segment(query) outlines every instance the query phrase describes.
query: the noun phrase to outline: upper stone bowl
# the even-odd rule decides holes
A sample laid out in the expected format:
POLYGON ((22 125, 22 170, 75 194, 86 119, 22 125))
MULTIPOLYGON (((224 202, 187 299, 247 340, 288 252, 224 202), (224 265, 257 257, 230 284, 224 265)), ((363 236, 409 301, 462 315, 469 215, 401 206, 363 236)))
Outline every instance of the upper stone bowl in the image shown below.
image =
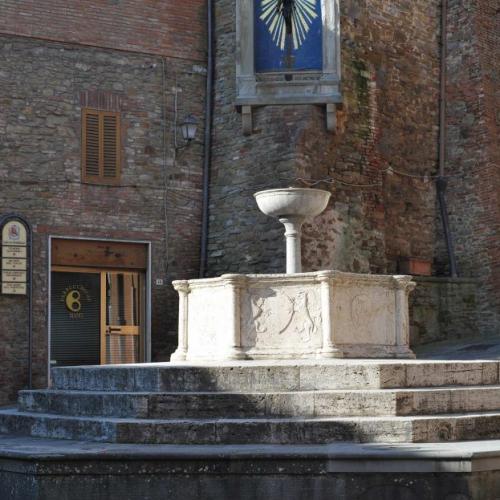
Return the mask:
POLYGON ((316 216, 323 212, 327 206, 331 196, 330 192, 323 190, 307 188, 291 188, 272 189, 258 192, 254 194, 258 207, 264 214, 275 217, 281 218, 289 216, 310 217, 316 216))

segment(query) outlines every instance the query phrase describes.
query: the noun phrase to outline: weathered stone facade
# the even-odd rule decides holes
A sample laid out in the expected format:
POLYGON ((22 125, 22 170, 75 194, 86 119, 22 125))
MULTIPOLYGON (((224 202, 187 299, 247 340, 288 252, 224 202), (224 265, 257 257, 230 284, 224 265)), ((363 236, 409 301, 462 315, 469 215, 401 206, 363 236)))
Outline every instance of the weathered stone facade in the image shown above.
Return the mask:
POLYGON ((147 498, 153 500, 164 500, 166 491, 171 499, 196 500, 203 497, 224 500, 255 498, 272 498, 278 500, 301 500, 313 494, 315 499, 361 500, 384 499, 469 500, 494 498, 500 487, 500 474, 495 470, 477 471, 476 461, 483 465, 485 461, 471 453, 463 460, 472 471, 428 472, 433 468, 450 468, 449 463, 428 453, 415 459, 416 451, 405 461, 390 447, 393 455, 384 461, 385 468, 380 472, 382 458, 378 456, 368 458, 366 449, 360 450, 359 469, 338 472, 331 464, 340 462, 339 467, 352 469, 353 458, 335 462, 322 446, 313 460, 310 456, 303 457, 294 450, 284 457, 267 450, 264 456, 242 454, 241 458, 233 454, 183 458, 167 456, 164 460, 134 453, 121 462, 114 457, 103 459, 101 450, 98 458, 86 455, 70 460, 58 455, 51 460, 35 459, 10 459, 0 474, 0 494, 8 494, 12 500, 24 500, 28 498, 48 498, 56 492, 59 500, 70 500, 79 496, 123 498, 147 498), (415 464, 415 471, 400 471, 406 463, 415 464), (365 472, 368 467, 376 468, 377 472, 365 472), (85 477, 81 473, 82 469, 86 470, 85 477), (361 471, 361 463, 365 469, 361 471))
POLYGON ((314 106, 263 107, 254 110, 254 134, 245 138, 241 132, 241 118, 234 106, 235 92, 235 1, 217 1, 216 88, 216 110, 211 191, 209 268, 211 276, 230 271, 276 272, 284 269, 284 251, 280 224, 260 214, 251 195, 257 190, 297 184, 297 177, 319 180, 330 176, 340 180, 332 185, 318 184, 334 193, 328 210, 305 229, 304 248, 304 266, 308 270, 327 268, 359 272, 396 272, 398 258, 411 256, 432 260, 434 239, 434 187, 432 183, 387 172, 390 167, 401 172, 423 176, 435 171, 437 163, 439 58, 439 2, 423 2, 341 1, 342 71, 343 108, 338 114, 340 127, 335 135, 326 131, 324 109, 314 106))
POLYGON ((478 322, 477 299, 477 280, 463 278, 427 277, 415 277, 417 286, 410 296, 411 317, 410 332, 410 345, 417 346, 438 341, 451 341, 463 338, 472 338, 481 334, 478 322))
MULTIPOLYGON (((447 113, 448 131, 446 141, 448 154, 445 174, 451 176, 448 180, 448 208, 460 275, 479 279, 478 322, 482 334, 500 334, 500 146, 499 142, 500 78, 499 70, 500 50, 500 17, 498 11, 498 3, 494 0, 476 0, 460 1, 450 0, 449 5, 448 26, 447 89, 447 113)), ((437 257, 440 262, 446 262, 446 256, 442 250, 437 257)))
MULTIPOLYGON (((189 112, 199 117, 202 133, 205 77, 205 68, 200 62, 69 44, 36 40, 22 37, 4 36, 0 38, 0 133, 2 137, 0 171, 2 181, 1 214, 14 212, 22 214, 33 224, 34 315, 33 372, 35 386, 44 386, 47 374, 48 254, 48 235, 150 241, 152 245, 152 343, 153 359, 165 360, 175 347, 177 302, 174 293, 168 285, 172 279, 197 275, 199 264, 199 232, 201 216, 201 169, 202 147, 195 143, 174 158, 174 114, 181 120, 189 112), (98 91, 115 96, 121 102, 122 140, 122 175, 118 187, 81 184, 81 93, 98 91), (164 279, 164 286, 155 286, 156 278, 164 279), (177 112, 173 107, 177 98, 177 112)), ((13 399, 17 390, 26 384, 27 368, 27 299, 3 296, 0 300, 2 355, 0 378, 5 389, 0 396, 0 405, 13 399)))

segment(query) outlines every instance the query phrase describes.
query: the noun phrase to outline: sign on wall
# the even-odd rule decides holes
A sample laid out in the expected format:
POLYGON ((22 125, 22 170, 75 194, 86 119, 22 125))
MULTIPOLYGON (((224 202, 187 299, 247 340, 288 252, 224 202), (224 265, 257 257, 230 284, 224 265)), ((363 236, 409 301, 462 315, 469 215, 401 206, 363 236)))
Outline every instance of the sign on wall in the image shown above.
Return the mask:
POLYGON ((27 258, 28 254, 27 248, 28 244, 28 230, 25 224, 20 220, 13 217, 2 225, 1 229, 2 245, 1 288, 2 294, 19 295, 27 295, 27 279, 28 262, 27 258))

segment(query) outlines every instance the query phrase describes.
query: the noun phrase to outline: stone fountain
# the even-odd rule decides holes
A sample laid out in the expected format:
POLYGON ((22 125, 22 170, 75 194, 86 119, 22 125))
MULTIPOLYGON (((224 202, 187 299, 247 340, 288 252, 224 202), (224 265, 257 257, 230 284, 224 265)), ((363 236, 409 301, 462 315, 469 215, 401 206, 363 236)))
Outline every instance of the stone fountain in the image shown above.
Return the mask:
POLYGON ((414 358, 409 346, 408 296, 414 285, 410 277, 345 273, 333 270, 301 273, 301 228, 307 218, 317 216, 326 209, 331 193, 322 190, 303 188, 287 188, 262 191, 254 195, 260 210, 267 215, 275 217, 285 226, 287 257, 286 274, 226 274, 217 278, 175 281, 173 285, 179 294, 179 345, 171 361, 224 361, 243 359, 310 359, 347 357, 370 358, 414 358))
POLYGON ((302 270, 301 253, 301 232, 303 223, 310 217, 314 217, 320 214, 326 209, 331 193, 323 190, 306 188, 287 188, 285 189, 275 189, 258 192, 254 194, 258 207, 264 214, 278 218, 281 223, 285 225, 286 248, 286 272, 290 274, 293 273, 300 273, 302 270))
POLYGON ((469 491, 480 491, 482 499, 498 498, 499 472, 500 403, 498 361, 349 360, 324 358, 355 357, 413 358, 408 345, 408 294, 413 286, 410 277, 354 274, 330 270, 307 273, 300 272, 300 228, 306 217, 318 214, 327 207, 329 192, 289 189, 257 193, 257 202, 263 211, 286 225, 288 274, 249 275, 229 274, 216 278, 173 282, 180 295, 179 346, 172 359, 178 362, 112 366, 63 367, 53 369, 50 390, 21 391, 17 408, 0 409, 0 439, 0 498, 40 498, 39 491, 49 492, 49 498, 97 498, 101 490, 117 491, 124 498, 164 498, 166 486, 171 498, 200 499, 200 490, 219 500, 247 497, 244 492, 265 491, 269 498, 303 499, 305 491, 314 491, 314 498, 332 498, 333 490, 345 499, 429 498, 424 492, 436 492, 432 499, 470 498, 469 491))

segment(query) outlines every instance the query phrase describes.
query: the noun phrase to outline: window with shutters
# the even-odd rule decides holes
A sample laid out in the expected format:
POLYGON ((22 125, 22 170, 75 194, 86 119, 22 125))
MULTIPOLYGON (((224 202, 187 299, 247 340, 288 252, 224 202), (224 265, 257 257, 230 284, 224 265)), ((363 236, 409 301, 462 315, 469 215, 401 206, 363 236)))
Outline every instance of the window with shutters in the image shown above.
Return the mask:
POLYGON ((82 113, 82 182, 105 184, 115 184, 119 182, 120 176, 120 112, 103 111, 85 108, 82 113))

